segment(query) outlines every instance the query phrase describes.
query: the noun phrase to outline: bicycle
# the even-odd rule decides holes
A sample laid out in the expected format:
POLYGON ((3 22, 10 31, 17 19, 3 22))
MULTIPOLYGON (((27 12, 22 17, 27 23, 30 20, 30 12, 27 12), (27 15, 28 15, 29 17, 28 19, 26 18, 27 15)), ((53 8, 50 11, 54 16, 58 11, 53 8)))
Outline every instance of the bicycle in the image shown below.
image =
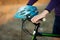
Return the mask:
MULTIPOLYGON (((41 37, 41 36, 46 36, 46 37, 60 37, 60 35, 57 34, 52 34, 52 33, 42 33, 42 32, 38 32, 38 29, 39 29, 41 23, 35 24, 35 23, 33 23, 35 25, 34 31, 33 31, 33 34, 28 31, 27 29, 24 29, 24 23, 27 20, 31 22, 31 20, 30 19, 33 17, 38 14, 38 11, 36 11, 38 9, 35 6, 26 6, 26 7, 23 7, 24 10, 22 10, 22 11, 19 9, 20 11, 17 12, 16 16, 14 17, 22 19, 22 29, 24 32, 28 32, 30 35, 32 35, 32 40, 37 40, 37 38, 35 37, 40 36, 41 37), (31 8, 33 8, 33 10, 31 11, 31 8), (27 13, 24 13, 25 10, 27 13), (29 8, 29 7, 31 7, 29 8), (34 11, 32 12, 32 11, 34 11), (18 14, 18 13, 20 13, 18 14), (26 10, 27 10, 27 11, 26 10), (31 13, 30 13, 31 12, 31 13), (32 13, 32 14, 31 14, 32 13)), ((42 20, 42 19, 41 20, 42 20)))
MULTIPOLYGON (((37 24, 33 23, 35 26, 33 33, 33 36, 31 33, 27 31, 29 33, 32 35, 32 40, 37 40, 36 37, 38 36, 43 37, 41 36, 50 37, 59 37, 60 39, 60 35, 51 33, 46 33, 38 32, 39 26, 40 28, 40 23, 37 24)), ((23 30, 23 26, 22 24, 22 28, 23 30)))

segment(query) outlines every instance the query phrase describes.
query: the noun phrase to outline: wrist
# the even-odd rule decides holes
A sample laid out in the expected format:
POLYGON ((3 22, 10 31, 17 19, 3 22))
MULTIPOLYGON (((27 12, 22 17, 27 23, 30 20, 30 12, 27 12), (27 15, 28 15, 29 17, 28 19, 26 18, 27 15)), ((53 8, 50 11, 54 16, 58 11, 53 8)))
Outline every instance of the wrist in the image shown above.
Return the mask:
POLYGON ((45 9, 42 13, 42 15, 46 16, 49 12, 46 10, 45 9))
POLYGON ((45 10, 41 13, 48 14, 50 12, 47 10, 45 10))
POLYGON ((45 10, 40 14, 38 15, 43 17, 42 18, 46 17, 46 16, 49 12, 46 10, 45 10))

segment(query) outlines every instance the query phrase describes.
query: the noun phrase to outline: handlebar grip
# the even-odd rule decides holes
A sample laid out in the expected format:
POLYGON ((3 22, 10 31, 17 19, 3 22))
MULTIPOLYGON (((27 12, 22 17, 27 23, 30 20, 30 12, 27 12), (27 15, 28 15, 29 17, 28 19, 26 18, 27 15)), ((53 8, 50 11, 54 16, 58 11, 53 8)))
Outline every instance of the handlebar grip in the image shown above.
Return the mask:
POLYGON ((46 21, 46 18, 41 18, 43 19, 39 19, 42 21, 46 21))
MULTIPOLYGON (((45 22, 46 20, 46 18, 43 18, 39 20, 45 22)), ((35 24, 37 23, 32 23, 35 25, 40 25, 40 23, 35 24)))

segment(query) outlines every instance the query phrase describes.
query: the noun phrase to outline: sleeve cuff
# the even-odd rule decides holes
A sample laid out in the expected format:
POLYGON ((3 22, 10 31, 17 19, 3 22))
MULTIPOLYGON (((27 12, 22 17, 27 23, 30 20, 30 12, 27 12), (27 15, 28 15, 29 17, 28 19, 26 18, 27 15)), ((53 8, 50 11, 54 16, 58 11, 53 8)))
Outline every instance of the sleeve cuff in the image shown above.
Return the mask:
POLYGON ((51 11, 49 9, 45 8, 45 10, 47 10, 50 14, 51 11))
POLYGON ((26 5, 31 5, 32 6, 34 4, 28 4, 26 5))

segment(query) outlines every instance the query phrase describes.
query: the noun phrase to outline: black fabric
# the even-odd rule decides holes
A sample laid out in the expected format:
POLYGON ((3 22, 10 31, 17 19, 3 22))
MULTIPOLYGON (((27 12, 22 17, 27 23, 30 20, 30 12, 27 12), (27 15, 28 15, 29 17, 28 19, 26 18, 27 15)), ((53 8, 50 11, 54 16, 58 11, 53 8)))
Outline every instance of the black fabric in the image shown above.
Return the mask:
POLYGON ((55 19, 53 29, 53 33, 56 34, 60 34, 60 16, 55 16, 55 19))
POLYGON ((32 5, 38 1, 39 0, 28 0, 30 1, 26 4, 28 5, 32 5))

